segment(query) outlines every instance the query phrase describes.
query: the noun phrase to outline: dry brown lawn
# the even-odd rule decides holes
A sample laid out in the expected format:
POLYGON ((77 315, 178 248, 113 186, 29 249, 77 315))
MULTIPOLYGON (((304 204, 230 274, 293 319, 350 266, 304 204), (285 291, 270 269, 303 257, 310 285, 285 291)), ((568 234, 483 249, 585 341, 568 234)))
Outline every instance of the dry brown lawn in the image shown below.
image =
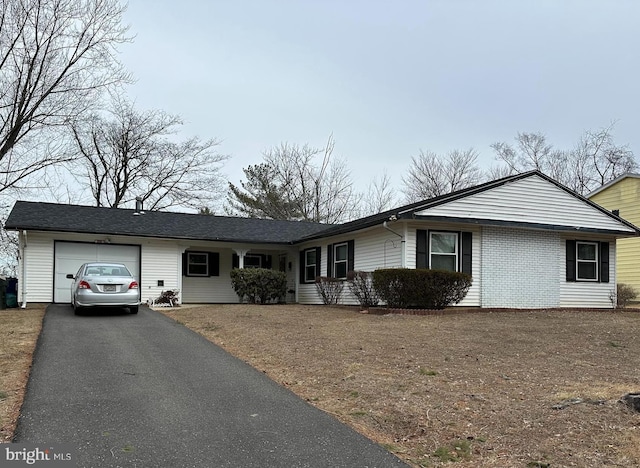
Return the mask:
POLYGON ((423 316, 361 314, 354 310, 313 306, 222 305, 168 309, 162 312, 213 341, 310 402, 384 446, 414 466, 439 466, 453 461, 457 467, 563 467, 640 466, 640 415, 619 402, 624 394, 640 391, 640 313, 636 311, 501 311, 423 316))
POLYGON ((11 440, 19 412, 23 399, 34 348, 40 331, 45 310, 44 306, 25 309, 12 309, 0 310, 0 442, 7 442, 11 440))
MULTIPOLYGON (((210 339, 315 405, 383 445, 414 466, 439 466, 450 462, 459 467, 554 467, 640 466, 640 414, 630 410, 618 400, 627 393, 640 391, 640 313, 636 311, 501 311, 421 316, 359 314, 355 310, 314 306, 219 305, 162 310, 166 314, 210 339)), ((0 310, 0 443, 11 439, 24 392, 34 349, 45 308, 0 310)))

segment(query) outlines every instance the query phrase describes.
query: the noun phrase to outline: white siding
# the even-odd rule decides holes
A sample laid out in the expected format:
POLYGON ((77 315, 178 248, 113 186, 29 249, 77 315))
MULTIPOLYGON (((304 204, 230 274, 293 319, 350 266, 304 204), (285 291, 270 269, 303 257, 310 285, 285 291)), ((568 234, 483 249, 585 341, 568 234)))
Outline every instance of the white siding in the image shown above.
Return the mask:
POLYGON ((534 308, 557 307, 559 302, 560 265, 564 265, 563 258, 564 242, 558 232, 550 231, 537 231, 518 229, 490 227, 484 227, 482 239, 482 306, 488 308, 534 308))
POLYGON ((53 240, 50 235, 29 232, 27 236, 26 241, 26 246, 23 253, 24 256, 23 261, 26 272, 26 278, 22 277, 19 278, 19 285, 18 300, 21 302, 52 303, 53 297, 54 257, 53 240))
POLYGON ((417 246, 416 237, 416 232, 418 229, 425 230, 435 230, 467 232, 472 232, 472 276, 473 280, 472 285, 464 299, 457 305, 463 307, 477 307, 481 305, 480 293, 482 281, 481 257, 482 247, 482 232, 479 226, 471 225, 465 225, 449 223, 444 223, 414 222, 408 224, 407 251, 407 268, 416 268, 416 250, 417 246))
POLYGON ((566 192, 555 185, 538 176, 532 176, 488 190, 421 211, 417 215, 432 216, 444 216, 465 219, 482 219, 562 226, 615 230, 633 233, 632 229, 608 216, 592 206, 566 192))
POLYGON ((141 299, 143 303, 149 300, 157 299, 163 291, 174 290, 181 290, 180 280, 181 270, 181 256, 182 248, 174 242, 168 241, 145 241, 141 249, 141 299), (158 281, 163 281, 165 286, 158 286, 158 281))
POLYGON ((232 267, 232 258, 233 252, 230 248, 223 249, 207 248, 203 248, 203 250, 215 252, 219 252, 220 255, 219 276, 203 277, 182 277, 183 289, 181 296, 184 303, 235 303, 239 302, 238 296, 232 288, 230 278, 230 274, 232 267))
MULTIPOLYGON (((565 270, 566 256, 566 250, 564 247, 565 238, 562 242, 563 247, 561 255, 562 260, 559 264, 561 281, 560 282, 560 298, 559 307, 566 307, 607 308, 614 308, 609 296, 616 290, 616 246, 615 241, 610 242, 609 246, 610 250, 609 279, 609 283, 583 282, 567 282, 565 270)), ((591 241, 598 240, 604 240, 600 238, 585 238, 581 240, 591 241)))
MULTIPOLYGON (((301 245, 300 250, 321 246, 321 275, 326 277, 327 269, 327 245, 354 240, 354 270, 371 271, 381 268, 396 268, 401 266, 402 246, 401 238, 381 227, 377 227, 361 232, 319 240, 318 242, 301 245)), ((298 302, 308 304, 323 304, 317 292, 315 284, 300 284, 298 291, 298 302)), ((341 304, 356 305, 357 302, 350 292, 347 284, 345 282, 342 297, 341 304)), ((394 224, 393 231, 402 232, 394 224)))
MULTIPOLYGON (((300 247, 301 250, 321 246, 321 274, 326 276, 327 268, 327 245, 354 239, 354 270, 371 271, 382 268, 396 268, 401 267, 402 250, 402 239, 382 227, 371 229, 363 232, 323 239, 319 242, 306 244, 300 247)), ((394 231, 401 233, 407 232, 405 239, 405 267, 410 268, 415 268, 416 247, 416 229, 437 229, 473 232, 473 246, 472 265, 474 281, 467 296, 459 305, 464 306, 479 306, 480 282, 476 277, 480 272, 480 254, 481 248, 480 237, 480 229, 476 226, 468 226, 463 228, 459 225, 436 223, 409 223, 406 230, 400 223, 395 223, 392 227, 394 231)), ((308 304, 321 304, 322 300, 317 292, 315 284, 300 284, 298 291, 298 302, 308 304)), ((357 305, 357 302, 350 292, 347 284, 345 283, 341 303, 347 305, 357 305)))

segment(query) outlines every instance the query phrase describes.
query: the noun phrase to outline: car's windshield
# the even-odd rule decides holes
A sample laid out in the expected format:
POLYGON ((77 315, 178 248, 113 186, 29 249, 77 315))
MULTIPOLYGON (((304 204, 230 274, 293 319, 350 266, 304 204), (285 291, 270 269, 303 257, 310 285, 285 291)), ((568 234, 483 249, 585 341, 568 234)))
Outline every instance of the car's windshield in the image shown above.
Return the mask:
POLYGON ((131 276, 129 270, 123 265, 88 265, 85 269, 84 276, 131 276))

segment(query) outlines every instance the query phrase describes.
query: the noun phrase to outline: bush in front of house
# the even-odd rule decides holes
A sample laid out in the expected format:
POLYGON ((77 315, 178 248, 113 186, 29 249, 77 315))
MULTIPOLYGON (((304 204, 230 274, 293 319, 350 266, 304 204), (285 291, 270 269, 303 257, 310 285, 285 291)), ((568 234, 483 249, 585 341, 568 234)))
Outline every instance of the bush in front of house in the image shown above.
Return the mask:
POLYGON ((365 310, 378 305, 380 299, 373 286, 373 278, 371 272, 359 271, 349 271, 347 274, 347 281, 351 292, 358 301, 362 309, 365 310))
POLYGON ((274 270, 259 268, 245 268, 243 269, 235 269, 230 272, 232 286, 242 302, 246 300, 247 302, 264 304, 268 302, 281 299, 285 297, 287 289, 286 273, 274 270))
POLYGON ((316 289, 324 304, 327 305, 337 304, 344 287, 344 282, 339 279, 328 277, 317 276, 315 281, 316 289))
POLYGON ((637 297, 637 291, 630 285, 622 283, 618 283, 616 289, 616 304, 618 308, 624 308, 631 301, 635 300, 637 297))
POLYGON ((373 285, 378 295, 390 308, 413 308, 442 309, 450 305, 459 303, 466 295, 471 285, 472 280, 471 276, 465 273, 436 270, 398 268, 400 269, 381 269, 373 272, 373 285))

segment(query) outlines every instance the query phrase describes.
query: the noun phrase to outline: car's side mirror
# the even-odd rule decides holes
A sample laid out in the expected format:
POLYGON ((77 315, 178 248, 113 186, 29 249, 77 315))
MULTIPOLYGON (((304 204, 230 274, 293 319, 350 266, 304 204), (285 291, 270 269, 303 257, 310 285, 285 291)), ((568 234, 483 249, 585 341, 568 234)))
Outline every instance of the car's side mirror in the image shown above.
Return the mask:
POLYGON ((72 274, 67 274, 66 277, 68 279, 74 279, 74 275, 72 274))

